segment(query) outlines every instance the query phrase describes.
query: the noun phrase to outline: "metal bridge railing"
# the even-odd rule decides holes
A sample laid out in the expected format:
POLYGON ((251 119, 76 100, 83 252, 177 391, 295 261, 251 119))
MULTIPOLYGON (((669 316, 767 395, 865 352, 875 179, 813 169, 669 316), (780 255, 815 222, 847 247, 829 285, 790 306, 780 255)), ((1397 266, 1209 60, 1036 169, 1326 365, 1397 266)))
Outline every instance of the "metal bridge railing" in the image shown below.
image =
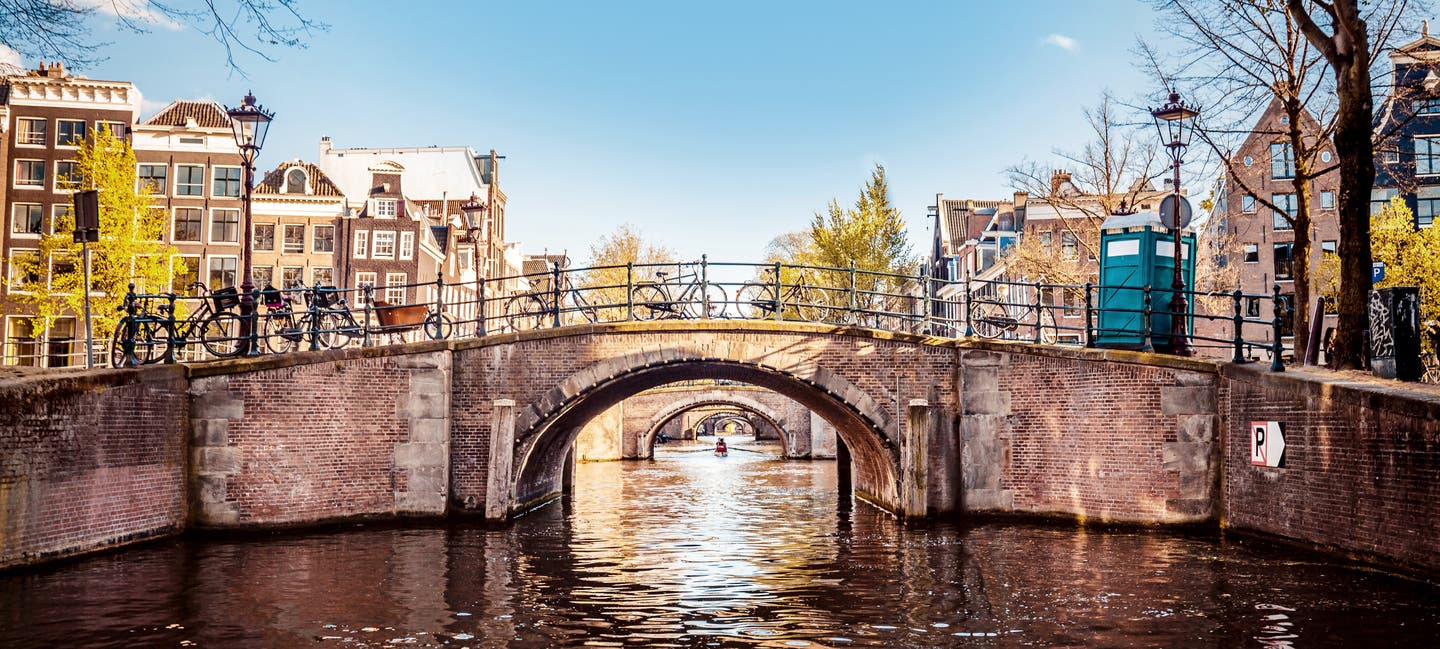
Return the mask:
MULTIPOLYGON (((811 322, 953 338, 973 337, 1092 347, 1101 345, 1165 351, 1169 341, 1170 289, 985 280, 950 281, 914 274, 780 263, 716 263, 703 256, 691 262, 565 268, 555 265, 543 272, 460 283, 432 282, 360 287, 307 286, 255 290, 257 313, 252 317, 257 353, 278 353, 499 334, 587 323, 689 319, 734 319, 811 322), (1133 308, 1102 308, 1101 304, 1128 302, 1133 308)), ((233 288, 200 295, 138 294, 132 289, 125 302, 125 315, 110 337, 110 361, 114 366, 195 361, 239 356, 247 346, 233 288)), ((1285 357, 1283 329, 1290 308, 1276 288, 1271 295, 1186 291, 1188 343, 1201 355, 1241 362, 1264 360, 1280 371, 1285 357), (1270 303, 1272 318, 1259 317, 1257 303, 1270 303)))

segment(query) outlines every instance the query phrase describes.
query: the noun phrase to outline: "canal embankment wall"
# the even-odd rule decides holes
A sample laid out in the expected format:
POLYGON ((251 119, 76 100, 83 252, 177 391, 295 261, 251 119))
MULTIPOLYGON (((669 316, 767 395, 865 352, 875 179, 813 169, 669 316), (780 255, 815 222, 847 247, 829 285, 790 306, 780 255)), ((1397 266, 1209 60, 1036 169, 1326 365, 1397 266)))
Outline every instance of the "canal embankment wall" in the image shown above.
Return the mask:
POLYGON ((172 366, 125 372, 100 371, 21 376, 0 380, 0 569, 177 533, 185 528, 187 515, 187 452, 186 445, 187 379, 184 367, 172 366))

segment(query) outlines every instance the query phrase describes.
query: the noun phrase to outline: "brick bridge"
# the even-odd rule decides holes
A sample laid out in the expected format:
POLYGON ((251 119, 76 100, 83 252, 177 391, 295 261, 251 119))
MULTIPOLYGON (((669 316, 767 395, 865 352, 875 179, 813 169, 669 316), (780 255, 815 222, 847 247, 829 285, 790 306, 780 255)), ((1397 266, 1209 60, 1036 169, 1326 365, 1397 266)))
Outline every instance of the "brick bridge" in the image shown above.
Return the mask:
MULTIPOLYGON (((500 520, 547 503, 567 491, 577 442, 588 423, 654 387, 695 379, 725 379, 773 390, 826 422, 786 441, 789 455, 815 454, 815 431, 831 428, 855 495, 906 518, 955 512, 1057 515, 1089 520, 1148 523, 1218 523, 1335 545, 1356 553, 1440 570, 1440 536, 1404 532, 1440 517, 1440 487, 1427 477, 1440 459, 1440 398, 1420 398, 1333 378, 1137 353, 935 338, 803 323, 676 321, 585 325, 464 340, 302 353, 181 366, 57 373, 0 380, 0 567, 198 528, 300 525, 362 517, 432 516, 469 512, 500 520), (1248 466, 1248 421, 1280 419, 1288 437, 1285 468, 1248 466), (1339 510, 1312 504, 1350 502, 1339 510)), ((748 405, 788 431, 799 430, 800 420, 758 401, 748 405)), ((621 452, 639 456, 648 443, 638 434, 621 452)), ((653 409, 649 423, 668 415, 653 409)))

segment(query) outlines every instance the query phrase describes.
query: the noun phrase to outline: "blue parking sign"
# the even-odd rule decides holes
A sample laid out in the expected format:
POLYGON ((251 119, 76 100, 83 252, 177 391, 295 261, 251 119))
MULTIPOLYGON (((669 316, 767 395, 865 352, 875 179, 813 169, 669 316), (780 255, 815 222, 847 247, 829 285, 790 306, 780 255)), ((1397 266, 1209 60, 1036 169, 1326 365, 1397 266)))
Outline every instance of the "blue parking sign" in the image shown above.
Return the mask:
POLYGON ((1383 281, 1385 277, 1385 266, 1384 262, 1378 261, 1372 262, 1372 284, 1383 281))

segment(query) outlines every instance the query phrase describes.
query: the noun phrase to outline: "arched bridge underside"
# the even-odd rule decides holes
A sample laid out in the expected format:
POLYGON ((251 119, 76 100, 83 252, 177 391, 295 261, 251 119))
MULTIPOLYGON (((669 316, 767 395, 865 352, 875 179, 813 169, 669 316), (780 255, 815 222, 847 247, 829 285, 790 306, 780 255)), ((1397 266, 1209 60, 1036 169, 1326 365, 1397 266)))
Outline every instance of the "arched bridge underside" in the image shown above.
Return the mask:
POLYGON ((853 459, 852 483, 857 495, 897 514, 908 511, 901 496, 907 487, 924 489, 924 480, 907 482, 902 466, 904 428, 899 410, 916 398, 945 411, 955 412, 955 349, 948 341, 843 328, 767 323, 687 322, 582 326, 492 338, 457 347, 453 367, 455 388, 452 398, 452 500, 462 508, 485 511, 492 518, 521 512, 560 495, 571 449, 586 422, 628 397, 661 385, 691 379, 725 379, 767 388, 795 400, 829 422, 853 459))
POLYGON ((787 429, 784 414, 744 393, 729 393, 719 388, 688 395, 654 414, 645 430, 636 432, 640 434, 639 445, 643 457, 652 458, 656 439, 659 432, 674 419, 693 410, 716 407, 727 409, 725 413, 718 412, 706 418, 716 418, 717 423, 722 421, 719 417, 731 417, 744 420, 753 427, 754 423, 736 410, 744 412, 768 424, 779 433, 781 443, 787 455, 791 455, 794 444, 787 429))

